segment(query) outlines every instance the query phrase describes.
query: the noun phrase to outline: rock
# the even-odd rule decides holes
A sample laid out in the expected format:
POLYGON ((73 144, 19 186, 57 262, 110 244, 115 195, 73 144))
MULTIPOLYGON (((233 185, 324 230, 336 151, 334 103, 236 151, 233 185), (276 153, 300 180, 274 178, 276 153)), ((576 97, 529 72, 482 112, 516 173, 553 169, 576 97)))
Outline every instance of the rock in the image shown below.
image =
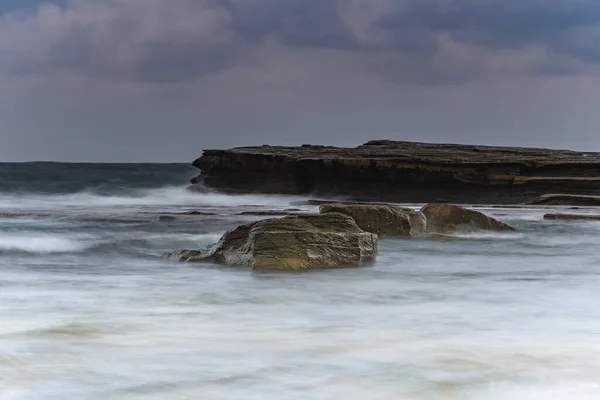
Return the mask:
POLYGON ((482 230, 491 231, 515 231, 512 227, 486 215, 478 211, 468 209, 456 205, 431 203, 423 207, 421 211, 425 216, 427 220, 427 232, 432 233, 452 234, 453 233, 464 233, 482 230))
POLYGON ((600 206, 600 196, 596 195, 584 195, 562 194, 545 194, 527 203, 529 204, 536 205, 565 205, 588 206, 600 206))
POLYGON ((254 269, 277 270, 299 270, 354 265, 375 259, 377 249, 377 235, 362 231, 350 217, 339 213, 328 213, 326 214, 310 214, 263 220, 240 226, 224 234, 220 241, 213 248, 206 251, 182 251, 171 253, 169 258, 187 261, 209 261, 230 265, 248 266, 254 269))
POLYGON ((244 147, 225 150, 206 150, 193 164, 202 171, 194 181, 203 183, 206 187, 232 193, 250 193, 313 194, 322 198, 335 196, 364 201, 425 203, 430 202, 482 204, 519 204, 546 193, 559 192, 573 194, 600 195, 600 153, 586 153, 562 150, 400 142, 380 140, 369 142, 355 148, 347 148, 309 145, 296 147, 266 146, 244 147))
POLYGON ((423 213, 406 208, 395 206, 384 205, 362 204, 343 205, 337 204, 327 204, 320 207, 320 213, 327 213, 333 212, 345 214, 353 218, 356 223, 362 230, 380 235, 397 236, 419 236, 424 234, 426 230, 426 220, 423 213))
POLYGON ((178 261, 185 262, 197 262, 203 260, 211 254, 207 251, 209 250, 204 251, 198 250, 179 250, 166 255, 166 258, 178 261))
POLYGON ((559 214, 545 214, 543 218, 546 220, 600 220, 600 215, 595 215, 573 214, 563 214, 557 213, 559 214))
POLYGON ((177 219, 175 216, 169 215, 161 215, 157 217, 158 222, 166 222, 173 221, 177 219))
POLYGON ((180 215, 193 216, 209 216, 216 215, 215 213, 196 211, 187 211, 189 212, 184 212, 180 213, 180 215))
POLYGON ((160 222, 166 222, 176 220, 182 217, 201 216, 206 216, 217 215, 213 213, 212 213, 197 211, 187 211, 189 212, 173 213, 165 213, 158 216, 157 215, 157 220, 160 222))

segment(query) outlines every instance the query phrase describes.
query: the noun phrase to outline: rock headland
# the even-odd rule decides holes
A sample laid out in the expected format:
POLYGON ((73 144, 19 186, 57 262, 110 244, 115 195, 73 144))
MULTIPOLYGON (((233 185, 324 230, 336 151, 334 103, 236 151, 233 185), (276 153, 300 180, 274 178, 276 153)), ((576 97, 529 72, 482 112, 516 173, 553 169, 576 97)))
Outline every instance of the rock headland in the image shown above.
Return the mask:
POLYGON ((314 194, 343 196, 351 200, 423 203, 514 204, 526 203, 549 193, 560 193, 566 195, 600 195, 600 153, 527 148, 422 143, 376 140, 354 148, 306 145, 295 147, 268 146, 244 147, 222 150, 206 150, 193 164, 202 171, 191 182, 207 188, 232 193, 314 194))

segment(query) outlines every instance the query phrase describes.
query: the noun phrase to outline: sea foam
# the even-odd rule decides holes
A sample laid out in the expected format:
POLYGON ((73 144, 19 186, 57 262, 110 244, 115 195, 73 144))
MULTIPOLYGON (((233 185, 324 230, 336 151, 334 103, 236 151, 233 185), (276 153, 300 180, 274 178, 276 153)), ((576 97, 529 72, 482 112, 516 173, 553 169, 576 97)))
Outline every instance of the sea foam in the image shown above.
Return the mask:
POLYGON ((0 251, 18 251, 30 253, 46 254, 51 253, 61 253, 80 252, 92 246, 93 242, 80 237, 76 238, 72 236, 51 234, 37 234, 33 235, 23 234, 16 235, 4 235, 0 237, 0 251))
POLYGON ((197 207, 210 207, 214 206, 227 207, 232 207, 248 205, 273 206, 286 206, 291 202, 304 198, 296 196, 266 195, 253 194, 239 195, 233 195, 218 193, 197 193, 191 192, 180 186, 171 186, 162 188, 145 190, 133 190, 126 195, 121 194, 115 195, 101 195, 91 192, 80 192, 72 194, 50 195, 29 194, 25 195, 8 195, 0 196, 0 209, 15 209, 44 210, 67 207, 78 208, 132 207, 162 206, 197 207))

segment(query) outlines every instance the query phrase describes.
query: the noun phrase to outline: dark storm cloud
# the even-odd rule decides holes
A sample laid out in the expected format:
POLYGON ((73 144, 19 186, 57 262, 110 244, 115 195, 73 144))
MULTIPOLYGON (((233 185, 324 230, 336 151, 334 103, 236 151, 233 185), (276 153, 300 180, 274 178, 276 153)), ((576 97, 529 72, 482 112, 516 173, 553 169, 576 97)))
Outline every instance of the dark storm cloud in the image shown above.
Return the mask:
POLYGON ((0 64, 14 72, 47 72, 51 70, 70 70, 89 75, 148 82, 178 82, 192 80, 245 62, 245 56, 267 41, 274 41, 282 46, 339 50, 363 54, 370 70, 395 80, 423 83, 455 83, 467 81, 496 68, 495 52, 540 48, 542 55, 534 59, 515 60, 510 67, 512 73, 531 74, 579 74, 586 70, 581 64, 600 64, 600 3, 596 0, 564 1, 560 0, 262 0, 73 0, 64 8, 48 4, 30 17, 7 15, 0 17, 0 64), (471 56, 462 60, 453 45, 468 50, 471 56))

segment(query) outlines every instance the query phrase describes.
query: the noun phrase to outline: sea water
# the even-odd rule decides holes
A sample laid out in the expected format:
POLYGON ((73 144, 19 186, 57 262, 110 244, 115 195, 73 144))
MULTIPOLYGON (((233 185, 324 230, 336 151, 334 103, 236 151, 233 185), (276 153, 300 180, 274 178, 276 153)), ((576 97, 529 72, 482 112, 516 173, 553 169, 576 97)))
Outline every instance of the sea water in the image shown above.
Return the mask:
MULTIPOLYGON (((0 164, 0 400, 130 399, 275 400, 391 399, 412 400, 577 400, 600 399, 600 222, 543 221, 543 213, 563 208, 516 208, 480 207, 482 211, 516 227, 516 233, 468 235, 458 240, 381 239, 376 263, 364 267, 292 273, 272 273, 206 264, 181 264, 160 258, 163 253, 180 248, 201 248, 217 241, 225 230, 262 217, 240 216, 239 212, 296 208, 315 212, 298 197, 190 193, 185 190, 186 181, 197 172, 187 165, 0 164), (158 215, 198 211, 215 215, 185 216, 158 221, 158 215)), ((582 209, 578 213, 594 213, 600 210, 582 209)))

